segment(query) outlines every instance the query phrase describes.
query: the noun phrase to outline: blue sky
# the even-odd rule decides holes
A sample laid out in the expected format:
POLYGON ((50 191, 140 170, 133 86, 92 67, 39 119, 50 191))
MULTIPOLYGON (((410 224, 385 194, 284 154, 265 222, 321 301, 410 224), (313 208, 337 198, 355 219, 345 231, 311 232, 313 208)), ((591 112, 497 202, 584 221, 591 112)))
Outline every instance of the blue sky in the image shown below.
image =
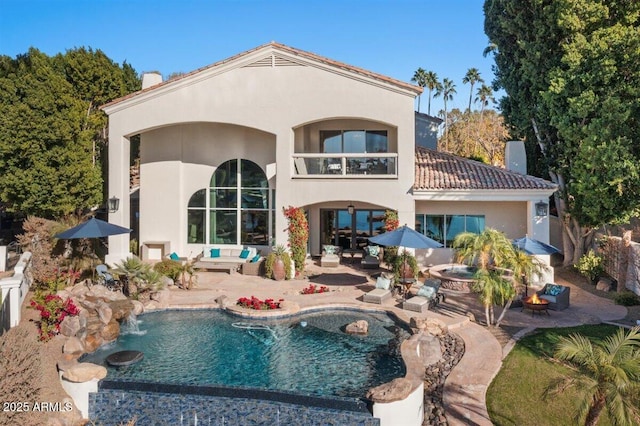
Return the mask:
MULTIPOLYGON (((483 0, 477 0, 184 0, 0 0, 0 54, 14 57, 34 46, 50 56, 80 46, 103 50, 116 63, 129 62, 138 72, 159 71, 165 76, 175 72, 188 72, 266 43, 274 41, 408 82, 418 67, 436 72, 440 79, 447 77, 455 82, 457 93, 448 108, 467 108, 470 87, 461 82, 468 68, 477 67, 488 84, 493 79, 492 58, 481 55, 488 42, 483 29, 483 0)), ((435 115, 443 106, 441 98, 432 101, 431 114, 435 115)), ((422 97, 421 112, 427 112, 427 92, 422 97)))

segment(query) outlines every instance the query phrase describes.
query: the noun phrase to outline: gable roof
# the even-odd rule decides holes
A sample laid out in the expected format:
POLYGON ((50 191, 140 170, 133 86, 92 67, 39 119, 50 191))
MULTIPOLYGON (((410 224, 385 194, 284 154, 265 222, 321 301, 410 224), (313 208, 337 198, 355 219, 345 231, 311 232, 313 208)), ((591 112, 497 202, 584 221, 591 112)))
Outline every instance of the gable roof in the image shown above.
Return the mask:
POLYGON ((538 177, 525 175, 447 153, 435 151, 417 146, 415 156, 415 174, 414 191, 447 190, 555 190, 557 185, 538 177))
MULTIPOLYGON (((266 52, 279 52, 297 57, 308 61, 312 61, 330 66, 344 72, 355 74, 362 77, 368 78, 412 92, 419 96, 423 91, 422 88, 402 81, 337 61, 328 58, 272 41, 272 42, 254 48, 217 62, 184 74, 150 87, 127 95, 116 99, 102 106, 101 108, 109 107, 144 93, 152 91, 168 85, 188 78, 199 73, 236 61, 263 50, 266 52)), ((273 58, 274 63, 283 58, 273 58)))

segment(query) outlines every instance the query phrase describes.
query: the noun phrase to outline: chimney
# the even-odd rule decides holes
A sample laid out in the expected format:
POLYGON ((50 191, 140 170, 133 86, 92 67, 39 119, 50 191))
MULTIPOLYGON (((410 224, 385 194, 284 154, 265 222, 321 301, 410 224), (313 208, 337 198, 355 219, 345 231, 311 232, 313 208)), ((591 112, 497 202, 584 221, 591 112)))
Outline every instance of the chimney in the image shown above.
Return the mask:
POLYGON ((505 148, 505 163, 506 169, 512 171, 525 175, 527 174, 527 169, 526 152, 524 144, 524 141, 507 141, 505 148))
POLYGON ((145 89, 156 85, 162 83, 162 76, 160 72, 154 71, 152 72, 147 72, 143 73, 142 78, 142 89, 145 89))

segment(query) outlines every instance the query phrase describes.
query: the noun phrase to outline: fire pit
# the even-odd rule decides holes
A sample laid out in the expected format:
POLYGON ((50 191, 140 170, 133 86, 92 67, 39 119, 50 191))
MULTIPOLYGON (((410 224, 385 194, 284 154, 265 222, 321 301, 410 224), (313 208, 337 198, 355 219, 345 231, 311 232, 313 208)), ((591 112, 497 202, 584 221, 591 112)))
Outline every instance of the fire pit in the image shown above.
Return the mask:
POLYGON ((533 316, 537 311, 541 315, 543 312, 549 315, 548 310, 549 305, 549 301, 544 299, 540 299, 537 294, 532 295, 532 296, 522 300, 523 305, 522 310, 527 309, 531 310, 533 316))

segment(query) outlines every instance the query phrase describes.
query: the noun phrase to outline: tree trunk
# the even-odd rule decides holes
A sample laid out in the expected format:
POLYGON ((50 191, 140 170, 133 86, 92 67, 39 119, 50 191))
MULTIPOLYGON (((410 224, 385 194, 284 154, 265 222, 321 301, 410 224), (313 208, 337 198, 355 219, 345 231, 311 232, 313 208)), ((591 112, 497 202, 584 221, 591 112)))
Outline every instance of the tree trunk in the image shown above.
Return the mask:
POLYGON ((605 406, 605 401, 603 397, 598 397, 594 405, 590 409, 587 415, 585 422, 585 426, 596 426, 600 417, 601 413, 605 406))
POLYGON ((622 239, 622 243, 619 247, 621 253, 619 254, 620 258, 618 274, 617 287, 617 293, 624 291, 626 287, 627 275, 627 271, 631 258, 631 241, 632 231, 624 231, 622 239))
POLYGON ((491 326, 491 322, 490 311, 489 305, 485 305, 485 313, 487 325, 487 327, 489 327, 491 326))
POLYGON ((512 299, 509 299, 507 303, 503 308, 501 313, 496 322, 496 327, 499 327, 501 322, 503 319, 506 313, 510 308, 513 301, 513 297, 512 299))

